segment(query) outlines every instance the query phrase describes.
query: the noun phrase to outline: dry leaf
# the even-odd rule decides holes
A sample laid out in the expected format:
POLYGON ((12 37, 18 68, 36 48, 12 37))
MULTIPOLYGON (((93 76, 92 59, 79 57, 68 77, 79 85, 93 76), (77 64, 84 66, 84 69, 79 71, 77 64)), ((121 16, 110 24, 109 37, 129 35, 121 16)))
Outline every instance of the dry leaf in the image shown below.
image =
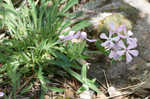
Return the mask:
POLYGON ((74 97, 74 93, 73 90, 69 89, 65 89, 65 98, 73 98, 74 97))

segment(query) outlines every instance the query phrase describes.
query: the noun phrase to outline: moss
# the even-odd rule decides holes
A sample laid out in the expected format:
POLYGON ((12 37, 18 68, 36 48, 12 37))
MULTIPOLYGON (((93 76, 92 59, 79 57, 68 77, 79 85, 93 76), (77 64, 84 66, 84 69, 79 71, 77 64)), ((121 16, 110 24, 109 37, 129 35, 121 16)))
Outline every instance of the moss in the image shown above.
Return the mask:
POLYGON ((112 6, 112 8, 103 10, 106 12, 123 12, 127 18, 131 21, 133 22, 131 23, 135 23, 138 17, 139 11, 135 8, 130 6, 129 4, 123 3, 124 4, 120 4, 120 5, 116 7, 112 6))
POLYGON ((114 23, 115 24, 115 28, 118 28, 119 26, 124 24, 127 28, 128 29, 132 29, 132 22, 125 17, 121 14, 117 13, 115 13, 113 14, 109 16, 108 16, 101 21, 99 27, 98 28, 98 32, 105 32, 109 30, 109 25, 110 23, 114 23))

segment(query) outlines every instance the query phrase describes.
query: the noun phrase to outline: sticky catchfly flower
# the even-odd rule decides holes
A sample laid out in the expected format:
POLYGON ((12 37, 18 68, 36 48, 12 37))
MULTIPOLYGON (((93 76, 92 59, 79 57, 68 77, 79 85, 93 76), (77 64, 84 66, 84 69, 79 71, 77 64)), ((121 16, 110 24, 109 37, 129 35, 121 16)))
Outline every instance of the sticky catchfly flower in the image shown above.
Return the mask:
POLYGON ((134 34, 133 33, 131 30, 126 31, 128 30, 126 29, 125 25, 121 25, 117 30, 118 31, 116 31, 118 35, 120 38, 121 39, 126 39, 128 44, 132 44, 130 43, 135 44, 137 43, 137 39, 135 38, 130 37, 134 34), (120 33, 123 32, 122 34, 120 33))
POLYGON ((118 44, 122 49, 123 50, 117 51, 117 54, 121 56, 125 54, 126 56, 126 61, 127 63, 131 62, 133 58, 131 57, 134 56, 138 56, 139 52, 136 50, 133 49, 137 47, 137 45, 131 44, 127 45, 129 46, 127 48, 122 40, 121 39, 118 43, 118 44))
POLYGON ((65 40, 65 41, 74 39, 75 37, 75 33, 74 35, 75 31, 70 31, 68 35, 66 36, 63 35, 59 36, 59 38, 65 40))
POLYGON ((121 49, 116 43, 111 49, 109 56, 109 58, 116 60, 118 60, 120 56, 117 52, 117 51, 121 49))
POLYGON ((90 42, 96 42, 95 38, 94 40, 93 38, 92 40, 87 38, 87 33, 85 32, 80 32, 81 34, 80 33, 80 37, 82 40, 86 40, 90 42))
POLYGON ((65 36, 63 35, 58 37, 61 39, 66 40, 64 41, 76 39, 86 40, 90 42, 95 42, 96 40, 95 39, 91 40, 87 38, 87 33, 85 32, 78 31, 76 34, 75 31, 71 31, 70 30, 69 35, 65 36))
POLYGON ((118 35, 117 37, 112 37, 112 34, 114 33, 110 32, 109 31, 109 36, 107 37, 105 33, 102 33, 100 36, 101 39, 105 39, 106 41, 103 43, 101 43, 101 46, 106 47, 110 49, 114 46, 114 41, 118 41, 119 39, 118 35))
POLYGON ((126 34, 125 38, 126 38, 128 44, 136 44, 137 43, 137 39, 135 38, 129 37, 133 35, 133 32, 129 30, 126 34))

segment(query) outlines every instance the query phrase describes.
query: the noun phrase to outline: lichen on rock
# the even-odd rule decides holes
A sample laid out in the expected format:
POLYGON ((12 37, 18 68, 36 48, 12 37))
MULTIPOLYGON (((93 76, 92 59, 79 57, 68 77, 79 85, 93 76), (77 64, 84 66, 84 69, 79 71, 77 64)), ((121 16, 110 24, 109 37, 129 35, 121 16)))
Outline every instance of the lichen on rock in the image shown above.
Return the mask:
POLYGON ((124 16, 122 14, 118 13, 100 13, 98 16, 91 18, 91 22, 93 25, 93 29, 94 29, 99 33, 103 32, 107 32, 109 30, 109 26, 112 22, 115 26, 115 28, 117 28, 121 25, 125 25, 128 30, 131 30, 132 28, 132 22, 124 16))

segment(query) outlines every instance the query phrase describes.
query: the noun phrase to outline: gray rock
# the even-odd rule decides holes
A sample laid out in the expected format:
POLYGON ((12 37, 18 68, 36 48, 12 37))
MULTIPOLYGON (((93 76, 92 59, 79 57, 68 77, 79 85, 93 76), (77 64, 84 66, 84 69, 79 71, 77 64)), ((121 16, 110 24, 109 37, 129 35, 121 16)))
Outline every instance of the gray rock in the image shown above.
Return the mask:
MULTIPOLYGON (((138 9, 140 13, 139 14, 141 13, 145 15, 140 18, 140 16, 138 17, 133 25, 133 30, 134 35, 138 40, 138 44, 139 56, 134 58, 132 62, 128 64, 127 65, 125 61, 118 62, 114 64, 104 63, 92 63, 89 71, 89 75, 93 77, 95 77, 99 80, 102 81, 105 79, 104 74, 102 70, 104 69, 105 70, 109 80, 111 81, 112 85, 119 87, 121 87, 121 88, 129 85, 134 84, 141 82, 144 82, 144 84, 137 90, 141 89, 150 88, 150 83, 149 85, 150 79, 150 67, 148 63, 149 61, 150 63, 150 4, 144 0, 123 0, 127 2, 123 2, 126 3, 130 5, 132 8, 132 6, 138 9), (141 3, 141 4, 139 3, 140 1, 141 3)), ((105 7, 106 8, 110 9, 109 8, 106 4, 105 7)), ((107 5, 112 5, 112 3, 107 5)), ((120 3, 115 3, 118 4, 120 3)), ((120 13, 122 12, 121 10, 120 13)), ((112 0, 114 1, 116 0, 112 0)), ((103 8, 104 10, 104 7, 103 8)))

